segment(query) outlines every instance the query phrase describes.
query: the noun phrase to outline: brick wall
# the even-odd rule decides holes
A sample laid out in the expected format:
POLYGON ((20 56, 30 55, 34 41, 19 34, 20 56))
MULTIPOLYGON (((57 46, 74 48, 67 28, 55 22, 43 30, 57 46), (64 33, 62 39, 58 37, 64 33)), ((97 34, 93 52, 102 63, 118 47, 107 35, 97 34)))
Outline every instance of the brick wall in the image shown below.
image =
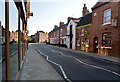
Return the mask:
POLYGON ((111 10, 111 15, 112 13, 111 19, 113 19, 117 17, 118 15, 118 3, 116 2, 111 2, 113 3, 109 3, 98 8, 94 10, 93 9, 92 17, 92 21, 93 25, 92 26, 93 30, 93 34, 92 39, 94 37, 98 37, 98 42, 101 47, 102 45, 102 34, 106 32, 111 32, 112 36, 111 40, 112 42, 112 49, 107 49, 107 52, 106 49, 101 50, 100 48, 101 51, 101 54, 112 56, 118 56, 118 44, 119 46, 118 41, 118 37, 120 29, 116 27, 111 26, 111 24, 107 25, 109 24, 105 25, 103 25, 103 20, 104 12, 105 10, 110 8, 111 10), (94 16, 95 11, 97 14, 97 16, 94 16), (106 27, 107 30, 105 30, 106 27))

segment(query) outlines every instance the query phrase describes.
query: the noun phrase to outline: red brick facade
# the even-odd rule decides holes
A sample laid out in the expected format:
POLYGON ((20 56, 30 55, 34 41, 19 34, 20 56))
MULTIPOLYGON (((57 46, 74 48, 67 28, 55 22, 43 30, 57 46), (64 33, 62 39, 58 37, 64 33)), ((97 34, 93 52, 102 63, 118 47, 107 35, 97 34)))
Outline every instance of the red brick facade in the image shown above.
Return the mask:
MULTIPOLYGON (((93 8, 92 15, 92 26, 90 27, 86 27, 79 29, 76 30, 76 36, 77 40, 81 40, 77 44, 77 41, 76 42, 76 49, 81 50, 82 48, 81 47, 82 43, 81 42, 82 38, 84 38, 85 40, 85 38, 89 40, 89 45, 88 50, 85 48, 85 49, 82 50, 86 50, 88 51, 91 52, 97 52, 99 54, 110 56, 115 56, 120 57, 120 1, 119 3, 117 2, 113 2, 107 3, 103 5, 101 1, 101 4, 98 6, 100 7, 96 6, 95 7, 97 8, 93 8), (109 23, 104 23, 105 17, 104 19, 105 11, 109 9, 110 9, 111 9, 111 19, 109 23), (87 34, 81 37, 81 33, 82 29, 87 29, 87 34), (113 26, 112 24, 113 19, 116 20, 117 20, 117 26, 113 26), (107 41, 106 39, 107 37, 107 41), (79 44, 80 43, 80 46, 79 44)), ((95 4, 97 5, 100 3, 95 4)), ((84 42, 83 45, 85 46, 84 42)), ((104 1, 103 3, 105 3, 104 1)))
POLYGON ((63 23, 65 22, 60 22, 59 25, 61 26, 57 27, 57 25, 55 25, 53 31, 52 31, 48 34, 49 38, 48 36, 48 42, 49 40, 50 44, 60 44, 58 43, 63 44, 64 44, 64 40, 63 37, 66 36, 66 32, 67 30, 65 26, 66 24, 63 23))

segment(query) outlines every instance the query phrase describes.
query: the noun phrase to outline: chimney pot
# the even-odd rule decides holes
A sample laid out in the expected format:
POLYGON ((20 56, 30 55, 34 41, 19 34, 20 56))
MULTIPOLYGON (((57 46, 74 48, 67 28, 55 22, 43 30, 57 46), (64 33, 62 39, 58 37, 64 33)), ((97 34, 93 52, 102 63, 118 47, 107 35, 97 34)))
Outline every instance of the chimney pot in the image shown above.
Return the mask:
POLYGON ((54 25, 54 29, 58 27, 58 25, 54 25))
POLYGON ((60 22, 59 25, 60 26, 64 25, 64 22, 60 22))

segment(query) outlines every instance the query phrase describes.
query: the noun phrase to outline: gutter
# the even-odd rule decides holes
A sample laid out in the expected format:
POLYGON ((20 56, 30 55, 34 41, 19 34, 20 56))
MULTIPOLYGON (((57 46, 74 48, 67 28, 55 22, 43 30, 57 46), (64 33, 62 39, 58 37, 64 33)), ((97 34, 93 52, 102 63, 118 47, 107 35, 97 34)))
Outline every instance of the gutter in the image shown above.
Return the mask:
POLYGON ((92 26, 92 24, 88 24, 78 27, 77 27, 74 29, 83 28, 88 26, 92 26))

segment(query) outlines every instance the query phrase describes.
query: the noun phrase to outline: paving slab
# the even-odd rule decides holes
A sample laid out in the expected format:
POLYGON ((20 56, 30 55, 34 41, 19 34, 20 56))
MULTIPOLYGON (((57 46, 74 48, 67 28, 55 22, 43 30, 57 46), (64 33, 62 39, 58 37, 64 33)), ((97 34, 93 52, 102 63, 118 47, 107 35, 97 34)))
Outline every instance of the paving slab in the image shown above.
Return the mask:
POLYGON ((19 80, 59 80, 63 81, 63 79, 55 70, 41 55, 33 48, 30 46, 29 45, 29 50, 28 48, 26 56, 24 60, 23 66, 19 75, 18 81, 19 80))

